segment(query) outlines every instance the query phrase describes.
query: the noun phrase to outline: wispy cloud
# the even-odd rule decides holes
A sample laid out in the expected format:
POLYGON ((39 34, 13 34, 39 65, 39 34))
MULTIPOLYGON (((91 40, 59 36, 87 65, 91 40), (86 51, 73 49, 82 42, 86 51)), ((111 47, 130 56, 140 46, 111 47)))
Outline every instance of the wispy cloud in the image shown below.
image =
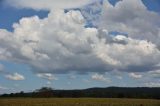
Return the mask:
POLYGON ((4 76, 8 79, 11 80, 19 81, 20 80, 25 80, 25 77, 22 75, 18 73, 13 73, 15 74, 9 74, 4 76))
POLYGON ((94 74, 91 76, 92 80, 101 81, 107 82, 111 82, 109 78, 107 78, 100 74, 96 73, 97 74, 94 74))
POLYGON ((129 75, 130 77, 135 79, 139 79, 143 77, 143 75, 135 73, 131 72, 133 73, 129 73, 129 75))
POLYGON ((68 1, 64 0, 37 0, 39 1, 33 0, 6 0, 7 3, 15 7, 20 8, 30 8, 38 10, 46 9, 44 10, 58 9, 60 8, 63 9, 77 7, 79 7, 87 4, 91 2, 93 0, 66 0, 68 1))
POLYGON ((145 86, 148 87, 160 87, 160 82, 148 82, 144 83, 145 86))
MULTIPOLYGON (((56 78, 53 74, 49 73, 40 73, 36 75, 38 76, 38 77, 49 80, 58 80, 58 78, 56 78)), ((48 80, 48 82, 49 82, 49 81, 48 80)))
POLYGON ((0 90, 8 90, 9 88, 2 86, 0 86, 0 90))

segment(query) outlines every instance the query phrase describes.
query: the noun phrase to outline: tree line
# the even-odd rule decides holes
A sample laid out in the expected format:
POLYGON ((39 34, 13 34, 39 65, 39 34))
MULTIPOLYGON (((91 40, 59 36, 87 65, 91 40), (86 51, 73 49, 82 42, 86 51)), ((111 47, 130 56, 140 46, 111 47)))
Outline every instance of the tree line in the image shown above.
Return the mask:
POLYGON ((35 90, 32 92, 28 92, 26 93, 22 91, 18 93, 13 93, 0 95, 0 97, 31 97, 35 98, 40 97, 40 98, 49 97, 47 98, 51 97, 68 98, 66 97, 75 98, 87 97, 96 98, 132 98, 149 99, 160 99, 160 88, 158 87, 153 88, 143 87, 128 88, 124 87, 117 87, 99 88, 93 88, 78 90, 55 90, 51 88, 47 87, 42 87, 42 88, 35 90))

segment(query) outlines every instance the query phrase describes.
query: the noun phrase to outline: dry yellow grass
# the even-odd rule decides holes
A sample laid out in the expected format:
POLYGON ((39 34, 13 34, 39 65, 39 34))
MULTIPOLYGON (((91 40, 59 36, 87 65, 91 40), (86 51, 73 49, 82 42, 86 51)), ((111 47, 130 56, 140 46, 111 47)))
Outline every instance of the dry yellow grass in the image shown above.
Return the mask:
POLYGON ((114 99, 98 98, 1 98, 0 101, 0 106, 160 106, 160 100, 141 99, 114 99))

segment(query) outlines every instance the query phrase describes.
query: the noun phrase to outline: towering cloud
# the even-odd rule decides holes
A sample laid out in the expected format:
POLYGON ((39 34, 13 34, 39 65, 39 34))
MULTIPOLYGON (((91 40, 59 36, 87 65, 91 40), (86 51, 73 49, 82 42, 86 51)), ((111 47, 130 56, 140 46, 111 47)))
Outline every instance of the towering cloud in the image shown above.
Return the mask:
POLYGON ((133 38, 146 40, 151 41, 151 42, 156 44, 159 48, 160 46, 160 24, 159 18, 160 20, 160 15, 157 13, 152 11, 148 11, 144 4, 143 4, 142 0, 122 0, 118 2, 115 6, 113 6, 106 0, 105 0, 102 13, 101 22, 99 25, 101 28, 105 28, 109 31, 114 31, 129 34, 127 35, 133 38))
MULTIPOLYGON (((72 72, 83 73, 94 72, 101 73, 110 71, 115 70, 131 72, 141 72, 146 71, 155 70, 159 69, 160 56, 160 52, 158 48, 158 44, 156 39, 151 37, 153 36, 152 29, 154 33, 155 31, 155 36, 159 37, 159 30, 158 24, 152 19, 156 19, 159 17, 156 13, 148 12, 142 3, 136 0, 133 2, 125 0, 118 4, 114 7, 106 3, 104 6, 104 12, 102 18, 102 22, 105 24, 100 24, 98 28, 86 28, 85 20, 83 16, 80 11, 71 10, 66 13, 62 9, 51 10, 48 16, 44 19, 40 19, 36 16, 28 18, 22 18, 19 22, 13 25, 14 29, 14 32, 9 32, 3 29, 0 30, 0 60, 9 61, 27 64, 31 67, 33 71, 40 73, 67 73, 72 72), (108 33, 108 31, 118 31, 128 33, 128 37, 121 35, 113 36, 108 33), (143 17, 146 15, 153 16, 152 18, 143 17), (138 22, 145 22, 145 26, 143 26, 138 22), (138 8, 138 13, 131 12, 138 8), (158 26, 152 27, 152 23, 158 26), (148 37, 152 38, 149 42, 148 37), (135 8, 131 5, 138 6, 135 8), (141 11, 144 15, 144 16, 141 15, 141 11)), ((30 1, 24 0, 26 2, 23 3, 19 0, 13 0, 16 4, 25 7, 31 7, 35 9, 42 9, 47 7, 34 6, 36 1, 28 0, 30 1), (28 5, 30 2, 33 6, 28 5)), ((50 4, 46 5, 49 9, 53 1, 50 1, 50 4)), ((44 77, 44 74, 39 76, 44 77)), ((38 2, 42 4, 41 0, 38 2)))

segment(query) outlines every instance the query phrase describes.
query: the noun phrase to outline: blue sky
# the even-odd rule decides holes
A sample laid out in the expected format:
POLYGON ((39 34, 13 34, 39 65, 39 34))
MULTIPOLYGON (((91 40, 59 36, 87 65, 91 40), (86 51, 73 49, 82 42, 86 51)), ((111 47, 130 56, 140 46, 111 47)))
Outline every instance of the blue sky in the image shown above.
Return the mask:
MULTIPOLYGON (((7 41, 3 43, 0 43, 0 93, 5 93, 23 91, 30 91, 39 88, 43 86, 47 86, 52 87, 56 89, 80 89, 92 87, 97 87, 120 86, 130 87, 145 86, 160 86, 160 76, 159 72, 160 68, 158 67, 154 68, 154 67, 149 70, 147 70, 146 66, 151 64, 152 65, 156 65, 160 64, 152 62, 153 63, 146 62, 146 64, 140 63, 140 65, 137 66, 133 64, 135 62, 131 62, 131 64, 124 68, 124 70, 117 66, 111 65, 106 64, 106 65, 95 66, 94 69, 90 68, 89 66, 83 67, 83 60, 82 63, 80 58, 78 62, 71 57, 67 59, 72 59, 75 61, 68 61, 73 63, 68 64, 74 67, 60 69, 54 70, 54 68, 49 69, 48 67, 37 67, 38 61, 35 65, 32 61, 24 60, 26 58, 20 58, 20 56, 14 56, 17 58, 6 57, 5 59, 1 58, 3 56, 1 48, 5 48, 6 51, 12 46, 2 46, 5 45, 14 45, 14 42, 10 44, 10 43, 6 44, 6 42, 10 42, 1 38, 0 39, 0 42, 7 41), (61 74, 57 73, 57 70, 60 70, 61 74), (77 70, 71 72, 68 70, 77 70), (79 67, 79 64, 82 64, 81 67, 79 67), (19 75, 15 75, 16 72, 19 75), (143 64, 141 68, 141 64, 143 64), (138 70, 141 69, 141 71, 138 70)), ((13 23, 19 23, 19 19, 20 20, 25 17, 29 17, 38 16, 40 21, 47 18, 51 10, 39 9, 41 10, 34 9, 34 6, 30 8, 29 7, 25 8, 18 8, 8 3, 4 3, 5 1, 0 2, 0 29, 6 30, 11 33, 17 31, 13 27, 13 23)), ((96 30, 102 26, 98 24, 101 19, 101 13, 103 16, 103 5, 97 8, 99 12, 94 14, 90 14, 86 9, 87 8, 91 9, 92 12, 94 12, 94 6, 96 7, 95 3, 90 3, 93 5, 78 6, 81 8, 78 10, 83 10, 82 15, 86 18, 84 26, 91 27, 95 27, 95 26, 91 26, 96 23, 96 30), (98 18, 97 16, 98 13, 98 18)), ((143 0, 143 5, 148 9, 144 11, 153 12, 156 14, 155 19, 159 16, 160 17, 160 0, 143 0)), ((126 31, 117 29, 112 31, 110 27, 103 25, 109 33, 110 37, 119 35, 123 35, 128 37, 130 33, 126 31)), ((113 38, 113 40, 117 39, 119 44, 124 43, 123 39, 128 39, 121 36, 113 38)), ((154 23, 160 23, 160 20, 153 20, 147 25, 152 25, 155 27, 159 27, 154 23)), ((152 39, 150 36, 153 34, 146 38, 142 37, 136 38, 138 37, 130 36, 139 40, 143 39, 148 41, 148 38, 152 39)), ((117 0, 108 0, 113 5, 113 9, 115 5, 116 7, 117 0)), ((153 39, 154 40, 149 41, 158 47, 159 43, 153 39)), ((44 54, 48 52, 43 50, 49 50, 42 47, 39 51, 43 51, 44 54)), ((150 55, 151 59, 154 54, 159 57, 159 53, 152 51, 155 53, 150 55)), ((94 63, 99 64, 99 58, 98 60, 91 58, 91 61, 96 60, 94 63)), ((33 40, 26 38, 27 43, 33 40)), ((146 28, 142 28, 142 30, 138 32, 143 32, 146 28)), ((0 30, 0 36, 4 34, 0 30)), ((87 60, 86 61, 90 62, 89 65, 93 63, 87 60)), ((129 16, 133 16, 131 12, 129 16)), ((19 25, 20 29, 23 25, 19 25)), ((57 25, 58 30, 61 29, 57 25)), ((25 52, 29 51, 25 48, 25 52)), ((19 53, 17 49, 15 53, 19 53)), ((125 48, 129 51, 131 49, 125 48)), ((82 48, 78 48, 83 50, 83 45, 82 48)), ((56 61, 50 61, 54 63, 56 61)), ((27 31, 23 34, 28 33, 27 31)), ((130 24, 127 23, 126 26, 130 24)), ((48 42, 53 42, 49 40, 48 42)), ((146 45, 143 44, 139 46, 146 45)), ((67 48, 72 49, 72 47, 67 48)), ((80 54, 76 56, 81 56, 80 54)), ((117 56, 116 54, 112 56, 117 56)), ((8 39, 8 37, 5 38, 8 39)), ((117 58, 120 59, 120 57, 117 58)), ((61 60, 64 61, 64 59, 61 60)), ((17 3, 19 2, 14 2, 17 3)), ((137 12, 139 11, 134 11, 137 12)), ((29 25, 31 24, 26 24, 29 25)), ((75 26, 78 27, 80 26, 75 26)), ((30 35, 33 36, 35 35, 30 35)), ((104 38, 107 39, 109 38, 104 38)), ((122 60, 117 60, 120 61, 122 60)))

